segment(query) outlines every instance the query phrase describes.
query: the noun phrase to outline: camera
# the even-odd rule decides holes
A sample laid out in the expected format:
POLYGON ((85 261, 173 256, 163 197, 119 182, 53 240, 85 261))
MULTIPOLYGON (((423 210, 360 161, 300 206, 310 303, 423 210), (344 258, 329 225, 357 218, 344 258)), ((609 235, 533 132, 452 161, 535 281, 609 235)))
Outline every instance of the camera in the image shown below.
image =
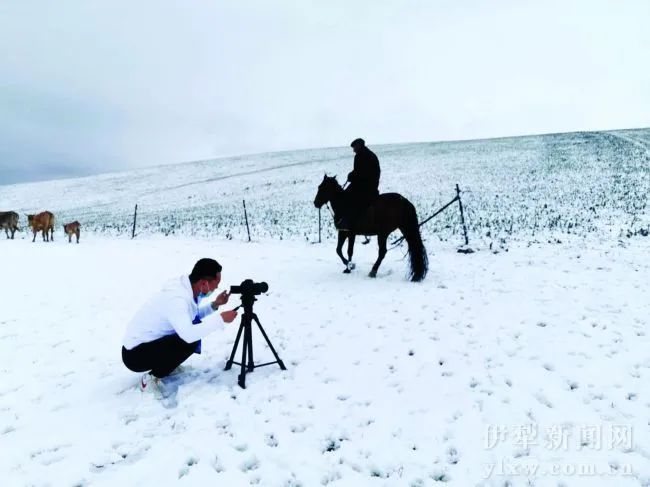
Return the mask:
POLYGON ((231 294, 239 294, 249 296, 254 296, 259 295, 268 291, 269 287, 266 282, 259 282, 257 283, 250 279, 245 279, 240 285, 236 286, 237 285, 231 286, 230 291, 231 294))

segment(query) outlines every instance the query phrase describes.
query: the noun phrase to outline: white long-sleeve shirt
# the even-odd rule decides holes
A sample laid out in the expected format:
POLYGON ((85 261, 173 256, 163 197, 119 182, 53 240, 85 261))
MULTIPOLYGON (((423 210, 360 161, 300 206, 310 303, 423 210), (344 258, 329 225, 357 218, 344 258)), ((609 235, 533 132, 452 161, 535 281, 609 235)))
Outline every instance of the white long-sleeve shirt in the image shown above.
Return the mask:
POLYGON ((124 347, 130 350, 139 345, 175 333, 183 340, 188 343, 196 342, 219 328, 220 321, 210 320, 196 324, 192 323, 197 315, 202 319, 214 312, 209 301, 200 306, 194 301, 192 288, 188 276, 181 277, 168 282, 163 289, 151 297, 136 313, 128 325, 123 341, 124 347))

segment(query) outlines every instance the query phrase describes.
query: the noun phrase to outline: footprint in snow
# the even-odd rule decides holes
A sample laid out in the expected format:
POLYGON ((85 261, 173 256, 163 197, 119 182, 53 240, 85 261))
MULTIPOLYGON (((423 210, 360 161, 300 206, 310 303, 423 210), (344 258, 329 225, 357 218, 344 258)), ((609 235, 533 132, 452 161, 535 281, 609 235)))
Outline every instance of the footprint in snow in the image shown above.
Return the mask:
POLYGON ((260 463, 257 457, 253 456, 252 457, 244 461, 240 466, 240 470, 243 472, 247 472, 258 469, 260 464, 260 463))
POLYGON ((219 473, 223 472, 225 469, 219 459, 218 456, 215 456, 211 463, 211 465, 216 472, 219 473))
POLYGON ((245 443, 239 443, 234 445, 233 444, 233 448, 238 451, 240 452, 244 452, 248 450, 248 445, 245 443))
POLYGON ((179 479, 189 474, 190 468, 197 463, 198 463, 198 459, 194 458, 195 457, 190 457, 185 463, 185 464, 179 471, 179 475, 178 477, 179 479))
POLYGON ((458 452, 455 447, 450 447, 447 451, 447 459, 448 463, 454 465, 458 463, 459 461, 459 456, 458 452))
POLYGON ((277 447, 279 443, 277 439, 273 433, 271 433, 266 435, 265 439, 265 443, 270 447, 277 447))
POLYGON ((553 404, 542 394, 538 393, 533 396, 537 399, 538 402, 549 408, 553 408, 553 404))

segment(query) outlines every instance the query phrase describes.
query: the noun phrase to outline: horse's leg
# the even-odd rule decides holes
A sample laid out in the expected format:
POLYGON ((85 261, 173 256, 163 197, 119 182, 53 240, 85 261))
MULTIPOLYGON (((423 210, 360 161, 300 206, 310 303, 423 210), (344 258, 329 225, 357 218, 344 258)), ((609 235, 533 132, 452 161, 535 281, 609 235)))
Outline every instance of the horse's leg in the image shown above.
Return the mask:
POLYGON ((37 233, 37 231, 33 229, 32 232, 33 230, 33 238, 32 242, 34 243, 35 242, 35 238, 37 233))
POLYGON ((348 238, 348 262, 347 266, 348 268, 348 272, 349 272, 355 268, 355 264, 352 261, 354 246, 356 234, 351 233, 348 238))
POLYGON ((348 262, 343 255, 342 251, 343 245, 347 237, 347 233, 345 232, 340 232, 339 230, 338 235, 338 239, 336 251, 338 255, 339 256, 346 267, 346 271, 348 262))
POLYGON ((387 241, 388 235, 381 234, 377 236, 379 250, 378 257, 369 274, 369 277, 376 278, 377 271, 387 252, 387 241))

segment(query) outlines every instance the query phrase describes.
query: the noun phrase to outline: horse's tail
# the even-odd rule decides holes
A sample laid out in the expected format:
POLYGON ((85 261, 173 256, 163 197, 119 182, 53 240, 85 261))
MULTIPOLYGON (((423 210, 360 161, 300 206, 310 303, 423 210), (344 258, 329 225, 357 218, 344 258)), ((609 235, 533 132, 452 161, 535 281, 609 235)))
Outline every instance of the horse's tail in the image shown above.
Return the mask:
POLYGON ((411 203, 407 201, 407 206, 405 214, 405 219, 399 227, 407 242, 410 262, 410 269, 409 276, 411 281, 416 282, 422 281, 426 276, 428 269, 428 257, 421 236, 419 229, 417 215, 415 208, 411 203))

